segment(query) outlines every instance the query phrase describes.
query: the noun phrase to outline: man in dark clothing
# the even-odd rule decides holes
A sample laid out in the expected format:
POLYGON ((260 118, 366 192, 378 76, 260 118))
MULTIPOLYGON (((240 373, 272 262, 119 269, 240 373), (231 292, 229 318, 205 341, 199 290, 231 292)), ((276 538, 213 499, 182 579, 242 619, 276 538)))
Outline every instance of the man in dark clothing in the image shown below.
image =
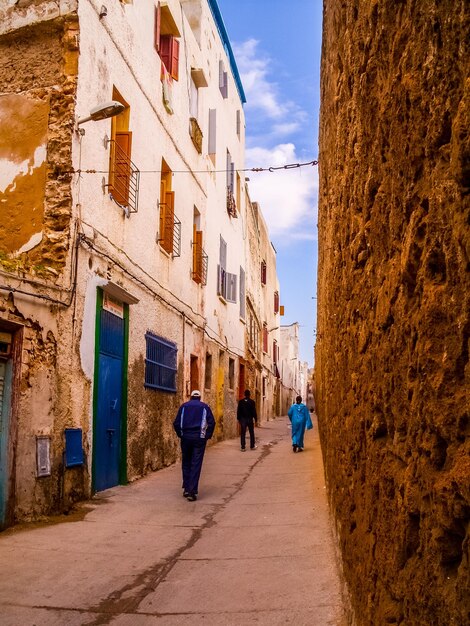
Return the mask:
POLYGON ((238 402, 237 415, 237 419, 240 424, 241 451, 246 451, 246 429, 248 428, 250 436, 250 449, 254 449, 258 447, 255 444, 254 422, 257 422, 257 415, 255 402, 250 397, 251 394, 249 390, 245 390, 244 395, 245 397, 238 402))
POLYGON ((201 401, 201 394, 199 390, 194 390, 189 401, 181 405, 173 424, 174 430, 180 439, 182 456, 183 494, 189 501, 197 501, 198 486, 207 440, 212 437, 215 426, 215 420, 209 406, 201 401))

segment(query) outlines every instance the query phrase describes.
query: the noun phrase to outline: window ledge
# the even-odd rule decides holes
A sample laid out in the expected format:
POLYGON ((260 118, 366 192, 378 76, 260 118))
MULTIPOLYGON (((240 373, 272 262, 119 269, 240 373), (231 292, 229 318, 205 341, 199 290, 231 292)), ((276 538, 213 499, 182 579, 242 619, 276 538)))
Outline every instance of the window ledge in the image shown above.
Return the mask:
POLYGON ((158 245, 158 246, 162 254, 171 260, 173 259, 173 254, 168 252, 159 244, 158 245))
POLYGON ((218 294, 218 297, 221 302, 226 305, 227 305, 228 302, 222 295, 218 294))

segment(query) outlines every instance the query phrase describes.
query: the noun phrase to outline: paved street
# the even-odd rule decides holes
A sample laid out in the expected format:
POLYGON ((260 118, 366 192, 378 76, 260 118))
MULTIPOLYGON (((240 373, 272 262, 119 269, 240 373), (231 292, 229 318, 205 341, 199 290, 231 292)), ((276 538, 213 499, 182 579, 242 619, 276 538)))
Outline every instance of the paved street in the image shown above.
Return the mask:
POLYGON ((0 535, 0 561, 3 567, 0 582, 0 625, 5 626, 73 626, 110 624, 122 626, 181 625, 203 624, 208 626, 256 624, 261 625, 293 624, 315 626, 344 625, 340 592, 325 492, 318 430, 307 432, 305 452, 292 454, 287 418, 279 418, 257 429, 258 449, 240 452, 238 439, 219 443, 207 449, 201 479, 199 500, 191 503, 182 498, 180 465, 164 469, 130 485, 110 489, 84 505, 68 521, 12 529, 0 535))

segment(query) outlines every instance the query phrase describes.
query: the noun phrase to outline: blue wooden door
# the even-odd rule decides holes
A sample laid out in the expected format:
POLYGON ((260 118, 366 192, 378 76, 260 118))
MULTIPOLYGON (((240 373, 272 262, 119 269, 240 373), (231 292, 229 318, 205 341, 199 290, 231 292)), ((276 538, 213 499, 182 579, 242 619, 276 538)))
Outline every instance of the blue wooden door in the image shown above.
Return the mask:
POLYGON ((12 362, 11 361, 0 361, 0 530, 5 525, 7 513, 9 475, 8 474, 8 451, 10 411, 12 362))
POLYGON ((100 323, 97 386, 97 396, 95 418, 94 467, 94 490, 101 491, 119 484, 119 473, 121 461, 121 450, 122 406, 125 320, 108 311, 101 309, 100 314, 100 323))

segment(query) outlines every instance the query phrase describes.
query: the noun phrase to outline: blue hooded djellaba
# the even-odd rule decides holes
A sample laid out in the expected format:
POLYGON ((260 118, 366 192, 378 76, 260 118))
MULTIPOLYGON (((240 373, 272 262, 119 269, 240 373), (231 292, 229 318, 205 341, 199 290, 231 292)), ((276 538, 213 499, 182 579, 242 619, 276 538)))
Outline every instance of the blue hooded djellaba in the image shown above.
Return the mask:
POLYGON ((304 433, 306 428, 312 428, 312 423, 309 411, 306 405, 301 402, 301 398, 299 396, 296 403, 292 405, 288 412, 288 416, 292 426, 292 443, 294 452, 302 451, 304 447, 304 433))

